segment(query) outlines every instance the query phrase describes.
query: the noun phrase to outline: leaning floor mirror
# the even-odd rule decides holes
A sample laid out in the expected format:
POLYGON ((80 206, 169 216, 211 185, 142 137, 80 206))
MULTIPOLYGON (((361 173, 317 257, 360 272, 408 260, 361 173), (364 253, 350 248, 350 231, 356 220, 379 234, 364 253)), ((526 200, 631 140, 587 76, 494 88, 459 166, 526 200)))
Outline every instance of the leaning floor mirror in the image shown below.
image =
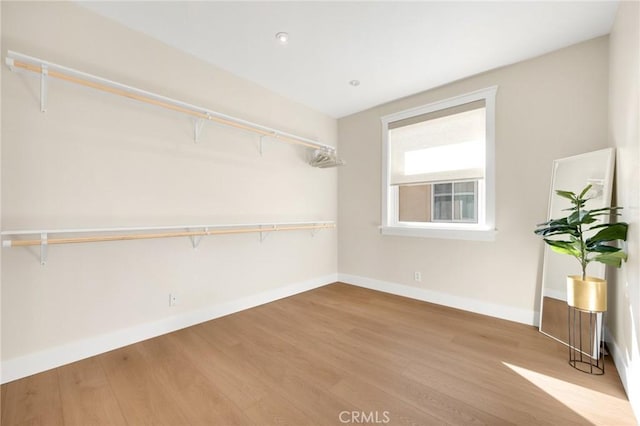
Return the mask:
MULTIPOLYGON (((587 208, 592 209, 611 206, 611 200, 615 152, 614 148, 609 148, 557 160, 553 163, 551 188, 549 202, 548 219, 563 217, 567 213, 562 211, 570 206, 569 200, 556 196, 556 190, 564 190, 579 193, 588 183, 592 185, 590 199, 587 203, 587 208)), ((579 273, 579 266, 574 258, 552 252, 549 246, 545 245, 542 279, 541 304, 541 311, 539 328, 541 332, 568 345, 568 317, 566 279, 567 275, 573 275, 579 273)), ((605 278, 605 265, 593 261, 589 266, 589 275, 596 277, 605 278)), ((599 314, 598 323, 597 341, 600 341, 603 314, 599 314)), ((594 346, 594 354, 598 350, 594 346)))

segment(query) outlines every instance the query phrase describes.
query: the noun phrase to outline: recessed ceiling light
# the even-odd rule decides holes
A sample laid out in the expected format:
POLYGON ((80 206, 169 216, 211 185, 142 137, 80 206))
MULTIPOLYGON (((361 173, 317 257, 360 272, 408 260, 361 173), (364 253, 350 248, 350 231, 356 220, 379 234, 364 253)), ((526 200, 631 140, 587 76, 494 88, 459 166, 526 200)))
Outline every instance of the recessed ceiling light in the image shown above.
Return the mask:
POLYGON ((358 80, 353 80, 349 81, 350 82, 348 83, 352 86, 356 87, 360 85, 360 81, 358 80))
POLYGON ((286 32, 278 32, 275 37, 277 37, 276 38, 280 44, 287 44, 289 39, 289 34, 286 32))

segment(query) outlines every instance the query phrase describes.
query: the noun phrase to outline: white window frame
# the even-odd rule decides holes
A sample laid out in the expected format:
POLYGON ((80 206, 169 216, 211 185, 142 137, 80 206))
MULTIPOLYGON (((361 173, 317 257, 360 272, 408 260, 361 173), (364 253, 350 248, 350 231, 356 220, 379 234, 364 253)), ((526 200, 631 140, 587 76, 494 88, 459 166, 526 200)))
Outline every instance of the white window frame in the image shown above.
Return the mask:
POLYGON ((498 86, 487 88, 381 117, 382 127, 382 153, 381 234, 386 235, 488 241, 495 240, 495 124, 495 102, 498 86), (480 100, 485 100, 486 122, 486 134, 485 145, 486 155, 484 192, 478 195, 484 198, 484 210, 478 207, 478 223, 440 222, 398 222, 398 187, 390 185, 390 169, 389 165, 390 149, 388 137, 390 123, 480 100))

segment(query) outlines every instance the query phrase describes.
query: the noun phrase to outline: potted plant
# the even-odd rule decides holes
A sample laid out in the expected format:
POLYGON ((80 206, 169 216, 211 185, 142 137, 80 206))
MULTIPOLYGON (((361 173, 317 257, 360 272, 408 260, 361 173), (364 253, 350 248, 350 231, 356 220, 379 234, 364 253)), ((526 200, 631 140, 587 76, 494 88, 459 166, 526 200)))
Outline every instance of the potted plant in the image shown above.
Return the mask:
POLYGON ((570 200, 572 207, 564 210, 570 213, 565 217, 538 224, 534 234, 540 235, 553 251, 575 257, 581 265, 582 275, 571 275, 567 277, 567 303, 571 306, 587 311, 598 312, 606 311, 606 280, 587 276, 586 271, 588 264, 594 261, 617 267, 621 266, 623 260, 626 261, 627 255, 622 249, 613 245, 619 241, 626 241, 628 224, 623 222, 609 223, 596 223, 599 217, 603 217, 606 222, 609 216, 613 215, 617 216, 619 210, 623 207, 607 207, 589 210, 584 207, 589 199, 587 195, 592 185, 588 185, 577 196, 574 192, 557 190, 556 195, 570 200))

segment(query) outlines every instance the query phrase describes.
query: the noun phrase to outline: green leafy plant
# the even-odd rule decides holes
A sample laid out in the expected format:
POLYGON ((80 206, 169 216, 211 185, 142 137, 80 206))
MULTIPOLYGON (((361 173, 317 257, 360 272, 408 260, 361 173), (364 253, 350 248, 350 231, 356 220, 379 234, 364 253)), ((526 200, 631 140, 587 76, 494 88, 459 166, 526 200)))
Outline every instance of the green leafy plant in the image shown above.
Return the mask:
POLYGON ((543 237, 544 241, 557 253, 571 255, 579 261, 582 271, 582 280, 586 279, 586 269, 589 263, 594 261, 617 267, 621 266, 623 260, 627 261, 627 254, 620 248, 610 245, 619 241, 626 241, 627 236, 628 224, 623 222, 594 224, 598 217, 619 216, 618 211, 623 207, 607 207, 589 210, 584 207, 588 199, 587 194, 593 185, 588 185, 577 196, 574 192, 557 190, 556 194, 571 201, 573 207, 563 210, 570 212, 568 216, 539 224, 534 233, 543 237), (555 239, 561 236, 565 239, 555 239))

